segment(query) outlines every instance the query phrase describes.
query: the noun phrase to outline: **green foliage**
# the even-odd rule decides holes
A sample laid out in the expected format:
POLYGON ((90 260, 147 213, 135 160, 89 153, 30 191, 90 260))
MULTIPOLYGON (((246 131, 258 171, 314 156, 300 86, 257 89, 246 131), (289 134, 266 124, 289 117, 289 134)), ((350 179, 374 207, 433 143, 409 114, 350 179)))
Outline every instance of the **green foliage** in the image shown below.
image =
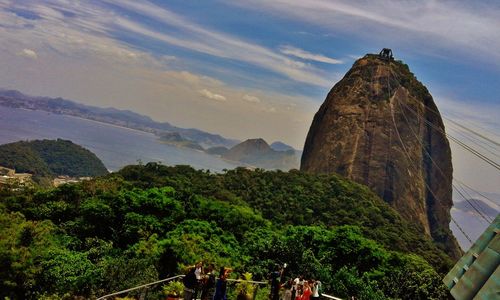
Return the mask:
POLYGON ((252 281, 252 273, 246 272, 242 275, 241 281, 236 284, 236 294, 246 296, 251 298, 253 295, 255 288, 255 286, 251 283, 248 281, 252 281))
POLYGON ((103 278, 99 273, 101 270, 96 267, 88 257, 88 254, 76 251, 72 251, 67 249, 57 249, 49 252, 46 258, 42 263, 43 272, 41 281, 48 291, 58 294, 63 294, 67 292, 74 295, 88 295, 95 288, 98 279, 103 278))
MULTIPOLYGON (((366 188, 336 176, 312 175, 299 172, 269 172, 238 169, 221 174, 198 171, 186 166, 168 167, 150 163, 143 166, 128 166, 118 173, 86 182, 45 190, 5 191, 0 201, 0 297, 31 299, 41 297, 62 297, 66 295, 89 297, 105 294, 178 274, 197 261, 232 267, 235 274, 252 273, 255 280, 264 280, 276 264, 288 263, 285 276, 305 275, 322 281, 324 290, 341 297, 355 296, 359 299, 446 299, 446 291, 440 280, 439 270, 448 266, 449 260, 439 249, 366 188)), ((258 289, 256 298, 263 299, 265 289, 258 289)))
POLYGON ((23 215, 17 212, 7 212, 1 209, 0 218, 0 297, 22 298, 31 297, 37 292, 39 287, 37 284, 39 278, 43 272, 42 263, 46 260, 48 253, 51 249, 57 248, 58 242, 52 238, 55 229, 53 225, 50 221, 29 221, 25 219, 23 215))
POLYGON ((175 229, 167 233, 164 239, 160 240, 160 244, 163 249, 162 261, 177 261, 177 269, 168 269, 163 272, 172 274, 182 272, 183 267, 197 261, 204 261, 208 263, 213 263, 218 266, 231 266, 237 269, 244 262, 245 258, 241 256, 241 250, 238 242, 232 234, 217 227, 216 223, 203 221, 191 220, 186 220, 178 225, 175 229))
POLYGON ((170 281, 169 283, 164 286, 163 287, 163 291, 164 295, 169 296, 180 297, 184 289, 182 282, 178 281, 170 281))
POLYGON ((8 144, 0 145, 0 166, 3 166, 14 169, 20 173, 24 172, 34 174, 34 178, 39 181, 43 178, 61 175, 66 175, 74 177, 97 176, 103 175, 108 173, 106 168, 96 155, 86 149, 67 140, 58 139, 56 140, 45 140, 23 141, 8 144))
POLYGON ((38 154, 36 151, 27 145, 27 142, 19 142, 15 143, 0 145, 0 165, 6 167, 13 169, 20 173, 28 173, 35 174, 40 177, 49 176, 52 174, 48 166, 38 154))
POLYGON ((345 266, 338 271, 334 274, 333 279, 335 283, 332 287, 332 292, 339 297, 346 298, 350 299, 354 295, 356 299, 365 300, 382 300, 388 298, 376 287, 376 282, 368 280, 365 276, 362 276, 360 272, 355 268, 349 268, 345 266))

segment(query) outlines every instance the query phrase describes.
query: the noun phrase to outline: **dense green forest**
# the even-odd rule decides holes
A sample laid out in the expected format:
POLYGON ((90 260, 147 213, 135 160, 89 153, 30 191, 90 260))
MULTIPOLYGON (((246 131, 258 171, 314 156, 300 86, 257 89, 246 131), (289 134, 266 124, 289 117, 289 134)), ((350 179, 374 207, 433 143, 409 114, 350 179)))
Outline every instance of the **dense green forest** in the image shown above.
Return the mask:
POLYGON ((295 171, 290 172, 237 169, 218 174, 193 169, 187 166, 171 167, 150 163, 126 167, 119 172, 76 184, 64 185, 54 189, 2 190, 0 196, 0 297, 23 299, 50 297, 54 299, 67 295, 93 297, 180 273, 185 267, 199 260, 233 268, 236 274, 248 271, 257 279, 263 279, 276 264, 288 263, 288 276, 301 274, 323 281, 325 291, 343 298, 353 295, 360 299, 446 299, 447 293, 441 281, 442 274, 452 266, 447 255, 422 234, 422 230, 405 221, 391 208, 366 188, 335 175, 313 175, 295 171))
POLYGON ((2 166, 14 169, 19 173, 29 173, 33 174, 34 179, 40 182, 40 179, 60 175, 67 175, 73 177, 98 176, 108 174, 107 170, 103 164, 95 154, 84 148, 67 140, 58 139, 56 140, 44 140, 22 141, 0 145, 0 166, 2 166))

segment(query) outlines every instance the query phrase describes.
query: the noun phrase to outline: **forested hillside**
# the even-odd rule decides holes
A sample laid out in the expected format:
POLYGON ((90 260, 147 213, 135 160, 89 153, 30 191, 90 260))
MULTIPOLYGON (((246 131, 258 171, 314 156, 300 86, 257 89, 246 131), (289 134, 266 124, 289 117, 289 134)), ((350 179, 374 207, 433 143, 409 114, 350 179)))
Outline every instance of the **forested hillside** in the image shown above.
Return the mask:
POLYGON ((103 175, 108 173, 106 168, 96 155, 84 148, 67 140, 58 139, 56 140, 44 140, 22 141, 0 145, 0 166, 2 166, 14 169, 18 172, 32 173, 35 179, 60 175, 66 175, 74 177, 95 176, 103 175))
POLYGON ((249 271, 258 279, 265 278, 276 263, 289 265, 288 275, 302 274, 322 281, 326 291, 341 297, 355 296, 359 299, 446 299, 446 291, 439 276, 450 268, 450 259, 421 233, 420 229, 412 227, 391 208, 366 188, 334 175, 313 175, 295 171, 288 172, 238 169, 219 174, 195 170, 186 166, 171 167, 150 163, 144 166, 129 166, 116 173, 92 180, 48 190, 2 191, 0 195, 0 297, 8 296, 16 299, 68 294, 90 297, 126 288, 182 272, 185 266, 201 259, 208 263, 235 268, 234 274, 249 271))

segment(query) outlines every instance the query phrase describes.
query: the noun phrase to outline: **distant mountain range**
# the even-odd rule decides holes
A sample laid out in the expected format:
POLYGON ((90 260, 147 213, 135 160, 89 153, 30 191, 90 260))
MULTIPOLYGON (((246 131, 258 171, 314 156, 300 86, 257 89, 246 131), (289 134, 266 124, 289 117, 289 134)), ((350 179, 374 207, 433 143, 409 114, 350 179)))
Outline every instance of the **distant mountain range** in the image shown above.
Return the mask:
POLYGON ((276 141, 269 145, 263 139, 252 139, 242 142, 238 140, 226 138, 220 135, 206 132, 198 129, 177 127, 167 122, 157 122, 146 116, 127 110, 121 110, 114 108, 103 108, 81 104, 73 101, 61 98, 40 97, 27 95, 15 90, 0 89, 0 106, 45 111, 56 114, 68 115, 156 134, 160 142, 178 147, 201 151, 211 155, 215 155, 234 162, 240 162, 244 166, 268 169, 277 169, 288 170, 294 168, 299 168, 299 160, 301 152, 282 142, 276 141))
POLYGON ((121 110, 114 108, 101 108, 77 103, 73 101, 61 98, 40 97, 30 96, 15 90, 10 90, 0 89, 0 105, 15 108, 20 108, 45 111, 53 113, 74 116, 143 131, 153 133, 159 136, 165 133, 172 132, 178 133, 185 139, 195 142, 205 148, 219 146, 232 147, 241 141, 238 140, 225 138, 220 135, 206 132, 198 129, 190 128, 187 129, 174 126, 167 122, 157 122, 146 116, 127 110, 121 110))

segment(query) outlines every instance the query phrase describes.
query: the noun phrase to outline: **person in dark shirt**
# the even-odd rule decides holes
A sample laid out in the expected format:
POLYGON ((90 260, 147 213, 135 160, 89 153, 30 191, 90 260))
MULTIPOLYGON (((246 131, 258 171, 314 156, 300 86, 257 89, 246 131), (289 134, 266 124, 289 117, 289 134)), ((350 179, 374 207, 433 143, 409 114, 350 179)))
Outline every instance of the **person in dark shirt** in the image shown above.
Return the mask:
POLYGON ((228 274, 232 271, 229 269, 227 269, 223 267, 222 266, 219 273, 219 277, 216 284, 216 288, 213 300, 227 300, 226 292, 227 288, 227 279, 226 281, 228 274))
POLYGON ((270 299, 273 300, 279 300, 280 282, 281 270, 279 266, 276 266, 276 267, 275 271, 271 272, 270 276, 271 286, 271 290, 270 299))
POLYGON ((197 286, 198 282, 196 278, 196 273, 195 275, 196 268, 193 267, 183 279, 184 289, 184 300, 192 300, 195 290, 197 286))
POLYGON ((215 277, 214 270, 215 266, 211 263, 206 269, 206 274, 204 275, 203 282, 202 292, 201 296, 201 300, 209 300, 211 296, 214 292, 215 282, 216 278, 215 277))

